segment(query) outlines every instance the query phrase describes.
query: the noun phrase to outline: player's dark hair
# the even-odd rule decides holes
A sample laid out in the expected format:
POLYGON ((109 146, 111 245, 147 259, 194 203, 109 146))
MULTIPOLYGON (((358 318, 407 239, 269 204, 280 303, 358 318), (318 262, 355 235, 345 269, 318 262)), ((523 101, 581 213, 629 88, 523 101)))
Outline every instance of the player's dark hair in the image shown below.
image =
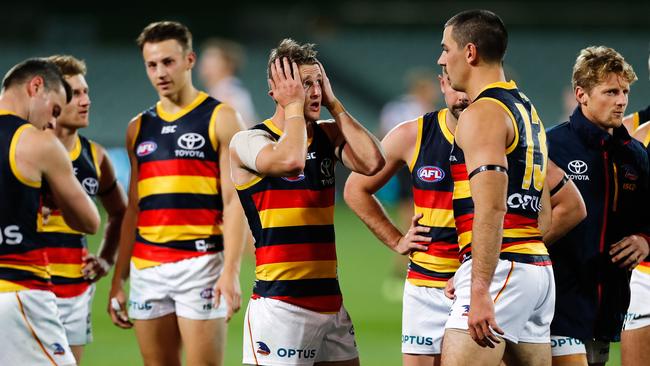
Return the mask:
POLYGON ((182 47, 184 52, 192 51, 192 34, 186 26, 176 21, 161 21, 157 22, 151 23, 145 27, 136 40, 137 45, 139 46, 142 51, 145 43, 156 43, 168 40, 176 40, 182 47))
POLYGON ((505 56, 508 40, 508 35, 504 24, 500 18, 493 12, 486 10, 468 10, 455 15, 446 22, 445 27, 453 26, 452 36, 461 48, 470 43, 474 44, 478 50, 479 57, 489 63, 501 63, 505 56))
POLYGON ((267 67, 267 77, 271 79, 271 64, 277 59, 281 59, 285 57, 289 60, 289 63, 294 62, 299 66, 304 65, 311 65, 319 63, 316 57, 317 53, 315 49, 315 44, 310 43, 300 44, 290 38, 284 38, 277 47, 271 50, 267 67))
POLYGON ((2 89, 5 90, 13 86, 22 84, 27 82, 38 75, 43 79, 45 90, 50 91, 56 90, 62 86, 65 89, 66 103, 70 101, 72 96, 72 91, 70 86, 64 79, 59 67, 54 63, 45 58, 30 58, 19 63, 10 69, 6 74, 2 82, 2 89))

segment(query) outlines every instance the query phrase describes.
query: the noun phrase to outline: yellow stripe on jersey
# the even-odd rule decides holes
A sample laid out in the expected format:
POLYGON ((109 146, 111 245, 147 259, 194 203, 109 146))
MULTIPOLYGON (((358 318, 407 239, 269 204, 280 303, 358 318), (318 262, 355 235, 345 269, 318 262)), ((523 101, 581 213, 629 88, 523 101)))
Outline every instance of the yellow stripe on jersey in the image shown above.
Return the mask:
POLYGON ((253 186, 262 180, 265 176, 257 176, 250 181, 250 182, 243 184, 239 185, 235 185, 235 188, 238 190, 244 190, 249 188, 253 186))
POLYGON ((43 215, 39 212, 37 215, 37 232, 53 233, 57 233, 76 234, 82 235, 84 234, 71 228, 67 225, 62 215, 50 215, 47 220, 47 224, 44 224, 43 215))
POLYGON ((418 251, 414 251, 411 255, 412 261, 417 262, 418 265, 430 270, 441 273, 454 273, 459 266, 459 260, 456 258, 450 258, 436 257, 426 253, 418 251))
POLYGON ((417 132, 416 143, 414 149, 412 158, 408 165, 410 171, 412 172, 415 164, 418 158, 421 146, 422 137, 423 131, 423 123, 424 121, 423 116, 420 116, 417 121, 418 128, 417 132))
POLYGON ((644 146, 648 147, 648 146, 650 143, 650 129, 648 129, 648 131, 643 141, 644 146))
POLYGON ((139 270, 143 269, 157 266, 161 264, 161 262, 152 261, 139 258, 135 257, 131 257, 131 261, 135 267, 135 268, 139 270))
POLYGON ((435 227, 442 227, 453 228, 455 227, 455 223, 452 209, 448 209, 426 208, 415 205, 414 208, 414 212, 416 215, 420 213, 424 216, 420 219, 420 223, 428 226, 435 227))
POLYGON ((28 287, 22 286, 18 284, 8 281, 0 279, 0 292, 14 292, 28 289, 28 287))
POLYGON ((537 242, 526 243, 514 245, 505 248, 500 252, 507 253, 527 254, 534 255, 549 255, 546 247, 543 243, 536 241, 537 242))
POLYGON ((71 278, 78 278, 82 277, 82 264, 70 264, 54 263, 50 263, 49 266, 51 275, 56 276, 71 278))
POLYGON ((69 153, 69 157, 71 161, 73 161, 77 159, 80 156, 82 148, 81 147, 81 143, 80 138, 78 135, 75 141, 75 144, 73 148, 69 153))
POLYGON ((214 151, 217 151, 218 147, 218 140, 216 134, 216 118, 219 111, 224 105, 223 102, 216 107, 214 109, 211 118, 210 118, 208 134, 213 147, 214 151))
POLYGON ((217 178, 200 176, 162 176, 143 179, 138 182, 138 192, 140 199, 151 195, 162 194, 171 194, 178 193, 199 194, 214 195, 218 194, 218 182, 217 178))
POLYGON ((93 159, 93 163, 96 171, 97 177, 99 180, 101 177, 101 172, 100 165, 98 160, 97 145, 93 141, 89 141, 90 145, 91 153, 93 159))
POLYGON ((533 237, 542 236, 540 230, 535 227, 525 227, 521 228, 507 229, 503 230, 503 238, 529 238, 533 237))
POLYGON ((502 107, 506 111, 510 118, 514 131, 515 135, 513 141, 506 149, 506 155, 510 154, 517 146, 519 142, 519 133, 517 123, 515 118, 513 114, 507 106, 501 101, 497 99, 489 97, 481 97, 480 100, 485 100, 493 102, 502 107))
POLYGON ((462 249, 472 241, 472 232, 471 230, 466 232, 458 234, 458 243, 460 248, 462 249))
POLYGON ((297 280, 308 279, 331 278, 336 278, 337 274, 337 260, 329 261, 308 261, 286 262, 272 263, 261 265, 256 267, 256 278, 259 280, 269 281, 280 280, 297 280))
POLYGON ((420 279, 408 278, 407 281, 413 285, 420 287, 426 287, 443 288, 447 285, 447 281, 445 280, 441 281, 437 280, 432 280, 420 279))
POLYGON ((167 225, 163 226, 139 226, 138 231, 141 236, 149 242, 162 243, 173 241, 193 240, 203 238, 207 236, 218 235, 222 235, 222 231, 220 225, 167 225))
POLYGON ((192 102, 175 113, 171 113, 164 110, 160 101, 156 105, 156 111, 158 115, 163 121, 168 122, 173 122, 182 117, 194 109, 206 99, 209 97, 207 93, 200 91, 197 96, 192 102))
POLYGON ((259 215, 262 228, 283 227, 315 225, 332 225, 334 217, 334 206, 330 206, 323 208, 288 208, 270 209, 259 211, 259 215))
POLYGON ((632 129, 630 130, 634 131, 638 128, 641 122, 640 119, 639 113, 638 112, 634 112, 632 116, 632 129))
POLYGON ((138 137, 141 128, 142 114, 141 112, 136 118, 135 123, 134 121, 135 125, 136 123, 135 132, 133 136, 133 140, 130 143, 130 148, 133 149, 135 148, 135 144, 138 137))
POLYGON ((41 181, 33 181, 27 178, 20 173, 17 166, 16 157, 16 149, 19 138, 24 131, 28 128, 33 128, 33 126, 27 123, 19 127, 14 134, 11 141, 10 146, 9 154, 10 166, 11 170, 14 175, 20 182, 29 187, 36 188, 41 188, 41 181))
POLYGON ((443 134, 443 135, 448 142, 453 145, 454 141, 454 134, 449 128, 446 122, 446 118, 449 111, 446 107, 445 109, 440 110, 438 113, 438 120, 439 126, 443 134))
POLYGON ((24 265, 19 265, 3 263, 0 263, 0 268, 9 268, 21 270, 29 272, 34 275, 42 278, 46 279, 50 278, 50 275, 48 266, 24 265))
POLYGON ((454 183, 453 198, 454 200, 467 198, 471 198, 471 194, 470 185, 468 180, 465 180, 461 181, 455 181, 454 183))

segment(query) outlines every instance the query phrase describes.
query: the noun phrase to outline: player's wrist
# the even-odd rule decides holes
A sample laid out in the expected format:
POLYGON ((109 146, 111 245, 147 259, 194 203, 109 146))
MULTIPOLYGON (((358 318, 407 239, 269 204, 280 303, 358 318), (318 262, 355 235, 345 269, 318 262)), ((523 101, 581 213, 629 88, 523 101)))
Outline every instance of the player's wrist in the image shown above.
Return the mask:
POLYGON ((286 119, 288 119, 298 117, 304 118, 304 101, 292 101, 287 104, 283 107, 286 119))
POLYGON ((345 109, 342 104, 338 99, 335 99, 326 106, 332 116, 335 117, 345 112, 345 109))

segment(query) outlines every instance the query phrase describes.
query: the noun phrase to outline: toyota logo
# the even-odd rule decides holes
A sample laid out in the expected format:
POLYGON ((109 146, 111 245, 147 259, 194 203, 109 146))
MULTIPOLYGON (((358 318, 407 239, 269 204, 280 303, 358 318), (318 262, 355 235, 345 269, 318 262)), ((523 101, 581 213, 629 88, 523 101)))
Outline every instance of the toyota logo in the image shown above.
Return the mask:
POLYGON ((178 138, 177 142, 180 147, 184 149, 191 150, 195 150, 199 149, 205 145, 205 141, 204 137, 197 133, 185 133, 178 138))
POLYGON ((90 195, 94 195, 98 192, 99 184, 96 178, 87 177, 82 181, 82 185, 86 192, 90 195))
POLYGON ((328 158, 324 158, 320 165, 320 170, 323 175, 327 178, 330 178, 333 174, 333 161, 328 158))
POLYGON ((587 165, 584 161, 580 160, 574 160, 568 163, 568 170, 573 173, 576 174, 583 174, 588 170, 588 166, 587 165))

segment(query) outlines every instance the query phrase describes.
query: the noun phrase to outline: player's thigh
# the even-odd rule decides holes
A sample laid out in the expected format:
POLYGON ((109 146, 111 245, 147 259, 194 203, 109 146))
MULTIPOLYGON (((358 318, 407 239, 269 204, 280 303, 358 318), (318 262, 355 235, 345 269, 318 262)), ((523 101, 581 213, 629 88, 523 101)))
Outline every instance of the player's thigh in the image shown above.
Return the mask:
POLYGON ((134 324, 136 336, 145 365, 150 366, 166 365, 175 366, 181 364, 180 359, 181 338, 175 314, 168 314, 159 318, 143 320, 134 320, 134 324))
POLYGON ((403 354, 402 361, 403 359, 403 366, 439 366, 441 361, 441 354, 432 355, 434 354, 403 354))
POLYGON ((505 348, 506 344, 504 339, 500 339, 500 343, 496 344, 495 348, 483 347, 479 346, 471 337, 468 331, 464 330, 446 328, 442 346, 442 353, 441 364, 444 366, 462 366, 466 365, 483 366, 496 366, 500 364, 505 348))
POLYGON ((640 328, 631 330, 626 330, 622 332, 621 343, 621 360, 623 365, 637 366, 646 365, 650 365, 650 354, 647 350, 647 345, 650 344, 650 326, 640 328))
POLYGON ((84 347, 83 345, 70 345, 71 350, 77 363, 77 364, 81 364, 81 360, 83 355, 84 347))
POLYGON ((178 316, 178 323, 182 342, 186 357, 186 363, 189 365, 222 365, 226 339, 226 324, 224 318, 201 320, 190 319, 178 316))
POLYGON ((530 343, 520 342, 516 344, 508 341, 503 357, 505 364, 509 366, 546 366, 551 365, 551 348, 549 343, 530 343))
POLYGON ((358 357, 353 359, 344 361, 323 362, 318 362, 314 363, 314 366, 359 366, 360 364, 359 358, 358 357))

